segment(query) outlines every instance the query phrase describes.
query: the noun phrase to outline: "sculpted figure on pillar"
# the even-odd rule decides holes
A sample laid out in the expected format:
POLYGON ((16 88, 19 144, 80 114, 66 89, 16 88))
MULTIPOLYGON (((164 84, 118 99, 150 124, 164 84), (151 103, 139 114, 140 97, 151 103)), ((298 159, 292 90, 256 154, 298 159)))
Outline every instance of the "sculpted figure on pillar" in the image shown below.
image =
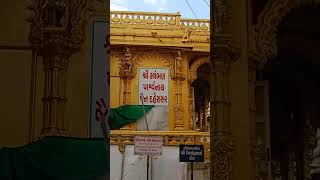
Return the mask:
POLYGON ((65 8, 65 4, 63 0, 46 0, 44 4, 41 9, 42 9, 42 15, 45 21, 45 24, 50 27, 61 27, 63 23, 65 8))
POLYGON ((132 52, 131 54, 132 50, 130 48, 126 47, 125 49, 125 53, 124 54, 120 60, 120 71, 121 75, 125 75, 124 76, 128 75, 132 75, 132 66, 133 68, 132 59, 132 52))
POLYGON ((125 46, 123 55, 122 55, 118 58, 119 62, 119 74, 122 79, 132 79, 134 76, 135 78, 137 68, 141 61, 140 56, 143 53, 138 54, 132 49, 128 47, 126 47, 125 46))
POLYGON ((184 34, 182 40, 182 42, 187 43, 190 41, 190 37, 191 33, 192 32, 190 28, 186 27, 184 30, 184 34))

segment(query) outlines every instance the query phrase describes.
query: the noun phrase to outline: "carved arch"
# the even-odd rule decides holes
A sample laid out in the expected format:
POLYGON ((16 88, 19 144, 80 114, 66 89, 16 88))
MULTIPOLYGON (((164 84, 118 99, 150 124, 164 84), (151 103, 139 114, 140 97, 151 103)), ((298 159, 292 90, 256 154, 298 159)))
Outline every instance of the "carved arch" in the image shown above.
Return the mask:
POLYGON ((204 57, 200 58, 193 62, 190 68, 189 73, 190 71, 189 75, 190 74, 189 78, 190 82, 193 82, 197 77, 197 71, 200 66, 204 64, 210 64, 210 57, 208 56, 206 57, 204 57))
POLYGON ((254 28, 254 35, 255 43, 258 53, 265 57, 266 59, 270 59, 276 57, 278 53, 277 42, 277 29, 282 20, 288 13, 294 9, 311 5, 316 5, 314 4, 320 5, 320 1, 316 0, 307 1, 305 0, 269 0, 264 8, 258 17, 258 20, 257 24, 254 28))

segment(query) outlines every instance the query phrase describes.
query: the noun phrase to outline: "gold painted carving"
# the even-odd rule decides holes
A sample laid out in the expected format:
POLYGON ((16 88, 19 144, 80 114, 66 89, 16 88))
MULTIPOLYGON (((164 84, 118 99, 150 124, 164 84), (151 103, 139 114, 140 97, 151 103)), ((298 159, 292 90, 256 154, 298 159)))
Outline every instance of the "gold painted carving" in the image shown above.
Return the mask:
POLYGON ((183 30, 188 29, 191 31, 203 32, 208 33, 210 29, 210 19, 193 19, 181 18, 181 14, 177 13, 167 13, 149 12, 115 11, 111 11, 111 15, 110 20, 111 24, 117 25, 122 24, 138 27, 142 27, 143 26, 153 28, 156 26, 158 27, 176 29, 176 30, 180 29, 183 30))
POLYGON ((183 113, 182 91, 182 83, 185 79, 183 72, 183 67, 181 53, 179 50, 177 53, 177 55, 174 60, 174 69, 172 77, 171 75, 172 78, 175 82, 175 103, 174 107, 175 113, 175 118, 174 129, 177 130, 184 130, 183 113))
POLYGON ((124 53, 121 55, 117 57, 119 61, 119 74, 121 78, 126 79, 131 79, 135 77, 137 73, 137 67, 141 64, 142 60, 142 57, 143 53, 141 52, 135 52, 135 50, 131 48, 125 47, 124 49, 124 53))
POLYGON ((170 68, 170 75, 172 79, 174 76, 174 67, 175 69, 174 64, 174 59, 171 55, 165 54, 161 54, 160 56, 160 60, 166 67, 170 68))
POLYGON ((193 62, 191 66, 190 67, 190 74, 189 81, 192 82, 197 78, 197 71, 200 66, 204 64, 211 64, 210 61, 210 57, 202 57, 204 58, 200 58, 193 62))
POLYGON ((132 50, 126 46, 124 54, 119 60, 120 61, 119 74, 121 78, 126 79, 133 78, 133 77, 135 74, 133 68, 134 70, 134 66, 132 60, 132 50))
POLYGON ((174 67, 173 65, 174 69, 172 70, 174 70, 172 75, 172 79, 176 80, 176 82, 179 82, 184 80, 185 78, 183 72, 183 67, 182 60, 181 51, 179 51, 178 50, 177 55, 174 60, 174 67))
POLYGON ((178 103, 174 105, 175 117, 175 130, 182 130, 184 129, 183 116, 183 104, 179 103, 178 103))
POLYGON ((123 104, 130 104, 131 94, 131 83, 132 79, 136 76, 137 71, 137 67, 141 64, 141 58, 142 53, 136 53, 134 50, 127 47, 125 47, 124 52, 123 54, 118 57, 119 63, 119 75, 124 84, 123 93, 123 104))
POLYGON ((190 41, 190 37, 192 30, 189 28, 185 28, 184 30, 184 34, 182 38, 182 42, 187 43, 191 42, 190 41))

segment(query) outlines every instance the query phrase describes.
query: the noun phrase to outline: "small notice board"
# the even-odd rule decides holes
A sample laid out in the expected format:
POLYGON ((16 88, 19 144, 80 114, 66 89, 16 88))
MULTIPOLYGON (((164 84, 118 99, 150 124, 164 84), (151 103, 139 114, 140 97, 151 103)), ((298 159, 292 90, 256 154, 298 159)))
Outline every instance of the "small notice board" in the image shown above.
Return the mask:
POLYGON ((203 145, 180 145, 179 147, 180 153, 179 151, 180 158, 180 162, 204 162, 204 149, 203 145))
POLYGON ((160 136, 135 136, 134 141, 134 155, 145 155, 158 156, 162 154, 163 138, 160 136))

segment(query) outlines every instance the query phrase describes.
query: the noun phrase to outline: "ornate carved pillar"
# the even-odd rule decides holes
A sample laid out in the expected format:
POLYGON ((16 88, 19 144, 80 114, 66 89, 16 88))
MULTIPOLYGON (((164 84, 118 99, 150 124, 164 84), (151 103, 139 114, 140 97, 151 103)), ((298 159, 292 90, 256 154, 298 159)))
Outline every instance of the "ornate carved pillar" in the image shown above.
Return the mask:
POLYGON ((236 49, 232 48, 230 29, 229 26, 231 18, 231 0, 216 0, 211 2, 211 9, 213 9, 213 15, 211 23, 212 30, 211 31, 211 42, 213 42, 213 49, 211 49, 211 54, 210 59, 213 71, 211 76, 210 91, 210 114, 211 121, 210 126, 210 141, 211 156, 210 160, 211 164, 210 174, 212 179, 217 180, 230 180, 232 176, 232 163, 233 161, 232 156, 234 148, 234 145, 230 127, 230 106, 231 104, 229 94, 229 85, 230 67, 231 63, 239 57, 240 52, 234 53, 236 49))
POLYGON ((195 88, 191 87, 191 83, 189 81, 189 104, 190 102, 189 107, 190 120, 189 125, 189 130, 193 130, 197 129, 195 127, 195 107, 194 102, 195 104, 194 100, 195 102, 194 97, 194 89, 195 88))
POLYGON ((41 134, 44 135, 66 135, 68 131, 67 123, 64 118, 65 108, 67 99, 65 94, 67 81, 67 69, 69 57, 80 49, 81 45, 85 38, 85 29, 83 28, 90 12, 94 10, 93 5, 96 1, 83 1, 77 0, 73 1, 59 0, 46 0, 40 1, 34 0, 28 8, 33 12, 32 16, 28 19, 31 25, 30 29, 29 40, 37 54, 42 57, 43 61, 45 78, 44 86, 43 109, 43 124, 41 134))
POLYGON ((303 140, 304 144, 303 161, 304 169, 304 180, 311 180, 311 176, 310 172, 311 168, 310 167, 312 155, 313 151, 316 146, 317 143, 315 131, 313 127, 311 126, 310 121, 307 120, 306 125, 304 129, 304 136, 303 140))
POLYGON ((136 67, 133 62, 133 53, 132 49, 126 47, 125 50, 124 55, 120 56, 119 61, 120 61, 119 72, 120 79, 123 81, 124 88, 123 89, 123 104, 130 104, 131 102, 131 82, 134 77, 135 77, 136 71, 136 67))
POLYGON ((174 130, 184 130, 183 114, 183 110, 182 91, 182 84, 185 79, 183 72, 183 68, 182 61, 181 53, 182 52, 178 51, 178 55, 175 59, 174 68, 174 72, 172 78, 175 82, 175 102, 174 107, 175 115, 174 130))
POLYGON ((295 161, 295 154, 294 152, 290 152, 289 157, 289 159, 288 170, 289 168, 288 172, 289 170, 288 175, 288 180, 295 180, 295 175, 296 171, 295 168, 296 170, 295 161))
POLYGON ((259 163, 265 159, 262 155, 262 157, 256 157, 263 154, 259 152, 259 146, 257 143, 258 139, 257 139, 255 130, 256 128, 256 114, 255 93, 256 75, 257 63, 257 59, 252 57, 249 58, 248 67, 248 88, 249 116, 249 136, 250 140, 249 141, 252 170, 251 178, 252 180, 257 179, 262 179, 261 174, 259 174, 259 170, 258 167, 259 163))
POLYGON ((211 149, 211 156, 212 170, 211 177, 216 180, 227 180, 231 179, 232 169, 232 158, 233 144, 231 135, 230 124, 230 111, 229 86, 229 77, 230 64, 224 61, 219 60, 215 60, 213 64, 213 77, 211 83, 212 88, 210 93, 212 94, 211 99, 211 104, 214 106, 215 110, 214 116, 210 116, 215 119, 211 121, 215 122, 215 125, 211 124, 211 149))
POLYGON ((44 96, 42 99, 44 106, 44 118, 42 131, 41 133, 45 135, 66 135, 68 130, 67 123, 64 118, 65 107, 67 99, 65 95, 67 74, 68 57, 63 56, 43 56, 43 60, 45 75, 45 79, 44 96))
POLYGON ((204 111, 204 131, 207 131, 208 129, 208 120, 207 116, 208 112, 208 103, 206 99, 205 98, 204 111))
MULTIPOLYGON (((131 104, 132 102, 131 91, 132 79, 134 79, 137 73, 137 68, 140 64, 140 59, 139 61, 140 56, 142 53, 138 55, 137 54, 133 49, 126 47, 124 49, 124 53, 118 57, 119 63, 119 74, 120 78, 123 83, 123 91, 119 93, 123 93, 122 104, 131 104)), ((120 129, 126 130, 130 129, 132 130, 136 129, 136 128, 135 124, 131 124, 127 125, 120 129)))

